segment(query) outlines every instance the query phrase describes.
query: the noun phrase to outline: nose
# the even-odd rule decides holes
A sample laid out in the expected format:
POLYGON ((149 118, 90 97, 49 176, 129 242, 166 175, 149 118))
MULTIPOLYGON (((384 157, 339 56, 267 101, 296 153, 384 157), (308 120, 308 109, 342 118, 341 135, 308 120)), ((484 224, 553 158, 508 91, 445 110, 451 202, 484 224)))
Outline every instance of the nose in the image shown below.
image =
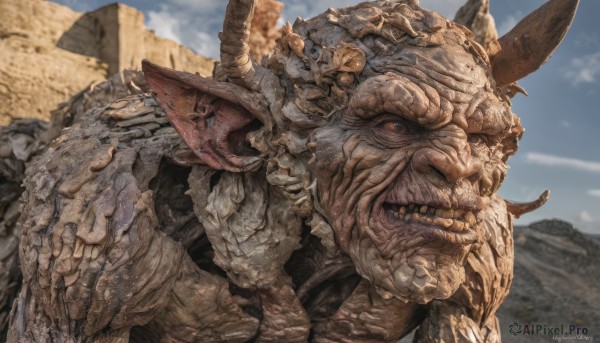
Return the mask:
POLYGON ((412 162, 414 169, 423 174, 427 174, 440 177, 444 179, 448 182, 454 184, 458 183, 460 180, 467 179, 473 182, 480 178, 483 167, 482 163, 471 155, 470 145, 466 144, 459 149, 450 149, 443 151, 436 148, 424 148, 417 151, 413 157, 412 162))

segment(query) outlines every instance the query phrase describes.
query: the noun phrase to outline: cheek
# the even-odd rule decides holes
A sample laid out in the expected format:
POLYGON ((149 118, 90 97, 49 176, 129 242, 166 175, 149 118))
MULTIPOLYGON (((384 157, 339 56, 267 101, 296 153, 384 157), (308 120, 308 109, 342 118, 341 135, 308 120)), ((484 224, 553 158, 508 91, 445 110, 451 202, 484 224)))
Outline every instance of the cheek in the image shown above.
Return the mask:
POLYGON ((481 196, 489 196, 497 192, 507 173, 507 167, 503 160, 504 154, 500 146, 492 147, 477 145, 479 146, 472 146, 473 156, 483 162, 483 170, 479 182, 478 182, 481 196))
POLYGON ((400 173, 406 164, 406 153, 398 150, 387 150, 374 147, 361 139, 359 135, 353 135, 340 129, 324 130, 313 137, 316 145, 313 163, 318 189, 319 203, 328 216, 337 237, 338 243, 344 251, 353 229, 359 226, 370 233, 369 220, 373 203, 400 173))

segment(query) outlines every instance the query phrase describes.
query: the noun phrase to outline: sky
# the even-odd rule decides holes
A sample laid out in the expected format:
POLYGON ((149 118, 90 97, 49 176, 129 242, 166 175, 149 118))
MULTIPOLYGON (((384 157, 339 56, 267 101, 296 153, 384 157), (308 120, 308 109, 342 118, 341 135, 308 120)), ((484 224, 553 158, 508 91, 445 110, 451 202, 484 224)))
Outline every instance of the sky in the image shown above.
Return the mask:
MULTIPOLYGON (((529 96, 517 95, 513 100, 513 111, 520 116, 526 131, 517 154, 509 160, 510 171, 499 193, 505 198, 516 201, 532 201, 547 188, 551 191, 551 197, 544 207, 517 220, 516 224, 524 225, 541 219, 558 218, 571 222, 581 231, 600 234, 600 106, 596 101, 600 101, 600 33, 597 16, 600 11, 600 0, 581 0, 572 28, 551 60, 534 73, 518 82, 527 90, 529 96)), ((203 55, 218 58, 218 46, 217 33, 221 28, 226 0, 166 0, 161 2, 146 0, 124 0, 123 3, 141 10, 145 16, 146 25, 160 36, 174 40, 203 55)), ((491 10, 501 35, 507 32, 524 16, 543 4, 544 0, 491 0, 491 10)), ((359 2, 348 0, 284 0, 285 6, 281 22, 293 22, 298 15, 306 19, 324 11, 328 7, 344 7, 359 2)), ((434 10, 447 17, 453 18, 456 11, 467 0, 421 0, 421 6, 434 10)), ((97 0, 55 0, 80 12, 94 9, 115 1, 97 0)))

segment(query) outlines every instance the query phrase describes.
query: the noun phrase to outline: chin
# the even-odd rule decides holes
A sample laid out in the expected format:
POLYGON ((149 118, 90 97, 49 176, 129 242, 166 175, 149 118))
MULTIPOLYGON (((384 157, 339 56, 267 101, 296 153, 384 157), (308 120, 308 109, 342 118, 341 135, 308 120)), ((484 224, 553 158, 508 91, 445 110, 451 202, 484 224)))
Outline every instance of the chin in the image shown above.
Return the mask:
POLYGON ((352 232, 348 248, 348 253, 352 259, 359 274, 377 287, 384 294, 393 296, 403 301, 424 304, 436 299, 446 299, 453 295, 465 279, 464 263, 473 246, 480 238, 477 216, 477 209, 466 206, 445 207, 439 204, 411 204, 393 203, 383 200, 376 203, 369 217, 362 220, 358 218, 359 225, 352 232))

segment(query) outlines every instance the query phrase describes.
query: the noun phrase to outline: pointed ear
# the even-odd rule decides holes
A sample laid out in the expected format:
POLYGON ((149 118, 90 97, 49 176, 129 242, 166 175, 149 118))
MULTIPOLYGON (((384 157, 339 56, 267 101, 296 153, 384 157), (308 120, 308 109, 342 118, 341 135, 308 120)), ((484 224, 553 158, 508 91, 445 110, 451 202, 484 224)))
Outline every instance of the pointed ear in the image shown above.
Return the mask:
POLYGON ((267 103, 262 95, 231 83, 221 82, 191 74, 160 67, 144 59, 142 67, 146 81, 160 107, 165 111, 171 123, 193 152, 203 160, 211 168, 236 172, 255 170, 259 168, 263 160, 256 149, 251 147, 246 134, 266 125, 269 130, 272 125, 267 103))
POLYGON ((490 44, 489 53, 494 77, 499 87, 510 84, 524 77, 537 69, 549 59, 568 31, 575 15, 579 0, 550 0, 522 20, 507 34, 490 44))

